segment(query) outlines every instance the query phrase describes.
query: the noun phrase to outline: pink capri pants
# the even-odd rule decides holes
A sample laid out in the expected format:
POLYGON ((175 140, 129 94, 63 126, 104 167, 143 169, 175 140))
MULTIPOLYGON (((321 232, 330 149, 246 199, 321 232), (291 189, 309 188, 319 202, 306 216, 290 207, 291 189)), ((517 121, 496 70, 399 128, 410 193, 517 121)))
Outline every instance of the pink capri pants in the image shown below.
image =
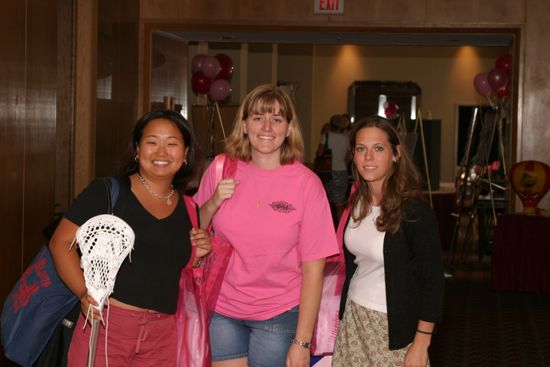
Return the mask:
MULTIPOLYGON (((111 305, 102 312, 108 326, 100 325, 97 343, 95 362, 94 366, 106 366, 105 336, 107 335, 107 355, 109 367, 124 366, 140 367, 145 366, 176 366, 176 348, 177 340, 175 315, 166 314, 150 311, 132 311, 111 305)), ((89 323, 83 331, 85 319, 81 313, 72 338, 68 356, 68 367, 85 367, 87 363, 88 348, 91 329, 89 323)))

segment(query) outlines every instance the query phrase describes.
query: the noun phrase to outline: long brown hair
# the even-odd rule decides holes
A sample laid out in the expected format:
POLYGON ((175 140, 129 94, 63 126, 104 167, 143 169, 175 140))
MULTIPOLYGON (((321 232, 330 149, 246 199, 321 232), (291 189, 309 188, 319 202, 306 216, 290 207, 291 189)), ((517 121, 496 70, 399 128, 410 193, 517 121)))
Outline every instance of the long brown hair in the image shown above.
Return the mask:
MULTIPOLYGON (((381 203, 381 213, 375 222, 378 230, 394 233, 398 231, 400 223, 404 216, 404 203, 411 198, 422 198, 421 188, 421 178, 405 146, 401 145, 400 137, 390 121, 378 116, 371 116, 354 123, 350 138, 351 146, 355 149, 357 133, 362 129, 374 127, 383 131, 386 135, 396 160, 393 164, 393 170, 384 182, 381 203)), ((350 198, 350 205, 354 208, 359 208, 359 210, 352 210, 352 218, 358 222, 365 218, 371 210, 372 194, 368 184, 358 172, 354 164, 352 168, 352 173, 355 183, 355 191, 350 198)))
POLYGON ((273 112, 276 103, 278 103, 281 115, 285 116, 286 119, 292 128, 288 137, 286 137, 281 147, 280 164, 290 164, 295 160, 303 160, 304 145, 299 122, 293 102, 285 91, 278 87, 269 84, 265 84, 257 87, 247 94, 240 106, 235 117, 232 130, 226 141, 226 152, 231 158, 247 161, 251 161, 251 149, 250 142, 244 131, 243 122, 247 119, 250 114, 269 112, 273 112))

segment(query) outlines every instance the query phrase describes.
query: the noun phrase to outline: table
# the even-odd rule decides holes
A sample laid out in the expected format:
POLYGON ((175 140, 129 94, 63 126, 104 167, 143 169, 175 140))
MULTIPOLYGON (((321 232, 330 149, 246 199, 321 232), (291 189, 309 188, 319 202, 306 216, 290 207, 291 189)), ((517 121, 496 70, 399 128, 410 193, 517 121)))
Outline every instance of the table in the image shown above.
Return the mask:
POLYGON ((522 214, 508 214, 499 217, 495 232, 492 255, 492 287, 497 290, 518 291, 541 293, 550 293, 550 217, 534 216, 529 216, 522 214))

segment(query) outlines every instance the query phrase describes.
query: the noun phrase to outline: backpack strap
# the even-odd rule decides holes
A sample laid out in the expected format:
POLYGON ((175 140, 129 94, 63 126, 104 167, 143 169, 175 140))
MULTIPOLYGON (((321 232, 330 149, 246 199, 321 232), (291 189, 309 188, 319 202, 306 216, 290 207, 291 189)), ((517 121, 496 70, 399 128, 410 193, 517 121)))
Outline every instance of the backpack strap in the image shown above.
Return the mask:
POLYGON ((216 186, 220 180, 227 178, 233 178, 236 176, 237 164, 238 164, 237 160, 231 158, 224 153, 217 155, 214 159, 213 164, 215 164, 215 182, 216 186))
POLYGON ((200 221, 198 213, 198 207, 191 196, 183 195, 183 197, 188 215, 194 228, 200 228, 200 221))
POLYGON ((110 214, 114 214, 114 207, 115 207, 119 192, 119 185, 118 181, 115 177, 111 176, 107 176, 107 177, 102 178, 103 181, 106 186, 106 187, 108 194, 108 204, 109 212, 110 214))
POLYGON ((115 206, 117 201, 120 189, 119 183, 116 177, 111 176, 107 176, 106 178, 110 183, 110 193, 111 199, 112 207, 113 211, 115 206))

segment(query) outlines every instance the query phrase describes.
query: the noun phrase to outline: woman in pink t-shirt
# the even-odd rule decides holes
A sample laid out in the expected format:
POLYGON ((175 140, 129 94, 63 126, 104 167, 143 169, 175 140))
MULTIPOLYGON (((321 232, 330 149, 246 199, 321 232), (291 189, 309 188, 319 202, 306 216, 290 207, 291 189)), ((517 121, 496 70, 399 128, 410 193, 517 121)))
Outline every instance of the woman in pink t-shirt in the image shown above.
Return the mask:
POLYGON ((310 353, 309 347, 320 301, 325 258, 339 252, 332 222, 330 209, 322 184, 317 176, 299 161, 303 155, 303 142, 293 102, 282 89, 269 85, 261 85, 250 92, 243 101, 237 113, 232 131, 226 142, 226 157, 237 161, 236 176, 216 182, 215 164, 210 165, 203 177, 195 199, 201 207, 201 224, 206 227, 211 223, 216 237, 229 241, 234 248, 223 282, 210 327, 213 367, 246 366, 309 366, 310 353))

